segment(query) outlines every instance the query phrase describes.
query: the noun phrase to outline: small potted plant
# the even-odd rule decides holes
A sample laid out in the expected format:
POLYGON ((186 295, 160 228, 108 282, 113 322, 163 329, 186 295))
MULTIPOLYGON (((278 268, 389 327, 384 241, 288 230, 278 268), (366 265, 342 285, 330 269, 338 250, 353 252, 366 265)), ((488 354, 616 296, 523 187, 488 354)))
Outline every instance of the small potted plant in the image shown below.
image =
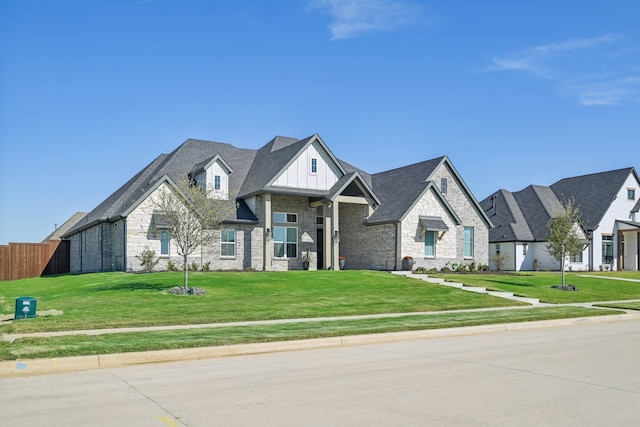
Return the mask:
POLYGON ((340 270, 343 270, 345 266, 345 257, 343 256, 339 256, 339 266, 340 270))
POLYGON ((303 262, 303 269, 308 271, 310 263, 311 259, 311 254, 309 249, 308 248, 302 258, 303 262))

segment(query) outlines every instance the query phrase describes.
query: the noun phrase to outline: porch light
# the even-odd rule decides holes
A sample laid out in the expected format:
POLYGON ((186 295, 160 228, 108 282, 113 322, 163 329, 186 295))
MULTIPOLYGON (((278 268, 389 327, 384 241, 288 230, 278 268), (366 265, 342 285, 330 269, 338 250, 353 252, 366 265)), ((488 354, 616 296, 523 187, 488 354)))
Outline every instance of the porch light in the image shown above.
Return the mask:
POLYGON ((268 228, 266 230, 266 235, 267 239, 270 239, 271 237, 271 230, 272 229, 268 228))
POLYGON ((340 237, 339 232, 340 231, 336 230, 334 232, 334 240, 335 242, 339 242, 340 241, 340 237))

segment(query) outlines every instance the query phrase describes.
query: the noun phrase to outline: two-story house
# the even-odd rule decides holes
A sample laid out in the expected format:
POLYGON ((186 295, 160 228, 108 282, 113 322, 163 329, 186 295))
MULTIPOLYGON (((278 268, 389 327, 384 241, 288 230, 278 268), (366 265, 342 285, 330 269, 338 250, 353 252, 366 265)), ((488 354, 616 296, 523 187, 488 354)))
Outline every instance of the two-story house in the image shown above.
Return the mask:
POLYGON ((318 134, 304 139, 276 137, 258 150, 240 148, 224 143, 189 139, 170 154, 162 154, 89 213, 62 237, 71 241, 71 271, 134 271, 142 268, 136 256, 148 247, 155 251, 161 262, 157 268, 164 269, 169 261, 181 263, 167 227, 153 202, 154 194, 188 176, 195 182, 214 189, 216 198, 234 197, 239 209, 223 223, 217 244, 189 257, 189 261, 202 265, 208 262, 212 269, 237 270, 250 268, 267 271, 301 269, 303 254, 311 254, 310 269, 338 269, 343 258, 347 269, 399 270, 403 256, 413 256, 417 266, 438 267, 453 263, 488 264, 488 229, 492 224, 447 156, 372 175, 336 158, 318 134))

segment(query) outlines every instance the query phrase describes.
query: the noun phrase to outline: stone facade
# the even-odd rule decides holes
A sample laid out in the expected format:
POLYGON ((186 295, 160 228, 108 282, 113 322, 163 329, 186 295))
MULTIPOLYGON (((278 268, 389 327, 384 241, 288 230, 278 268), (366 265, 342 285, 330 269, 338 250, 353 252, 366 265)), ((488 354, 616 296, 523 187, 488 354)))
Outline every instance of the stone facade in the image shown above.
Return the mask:
POLYGON ((399 255, 395 249, 396 233, 396 226, 392 224, 386 224, 369 226, 364 223, 368 210, 367 206, 341 203, 340 208, 340 254, 345 257, 345 269, 354 269, 393 270, 398 264, 399 255))
POLYGON ((449 168, 444 164, 434 172, 433 181, 440 186, 440 179, 446 179, 447 185, 447 192, 442 194, 462 223, 457 225, 455 219, 440 201, 435 193, 440 188, 431 187, 415 204, 403 220, 401 226, 401 255, 414 257, 414 269, 420 267, 439 269, 446 266, 450 267, 455 264, 469 264, 474 261, 478 265, 488 265, 488 227, 474 207, 476 203, 468 194, 449 168), (441 218, 450 230, 443 232, 439 232, 435 247, 435 256, 431 257, 425 256, 424 234, 418 218, 422 216, 436 216, 441 218), (464 257, 464 227, 473 227, 473 257, 464 257))
POLYGON ((73 235, 70 239, 71 262, 70 271, 75 272, 116 271, 123 270, 124 262, 124 233, 125 223, 122 219, 113 223, 105 222, 101 222, 85 229, 79 233, 73 235))

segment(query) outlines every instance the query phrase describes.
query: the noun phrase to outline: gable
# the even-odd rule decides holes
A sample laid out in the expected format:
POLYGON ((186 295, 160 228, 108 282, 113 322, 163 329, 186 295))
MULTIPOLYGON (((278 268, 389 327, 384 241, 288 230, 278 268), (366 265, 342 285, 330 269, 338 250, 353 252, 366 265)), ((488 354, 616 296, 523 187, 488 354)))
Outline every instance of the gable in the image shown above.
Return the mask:
POLYGON ((317 190, 329 190, 338 180, 343 175, 339 167, 324 147, 316 140, 315 140, 297 155, 282 172, 282 173, 273 180, 272 186, 297 188, 317 190))

